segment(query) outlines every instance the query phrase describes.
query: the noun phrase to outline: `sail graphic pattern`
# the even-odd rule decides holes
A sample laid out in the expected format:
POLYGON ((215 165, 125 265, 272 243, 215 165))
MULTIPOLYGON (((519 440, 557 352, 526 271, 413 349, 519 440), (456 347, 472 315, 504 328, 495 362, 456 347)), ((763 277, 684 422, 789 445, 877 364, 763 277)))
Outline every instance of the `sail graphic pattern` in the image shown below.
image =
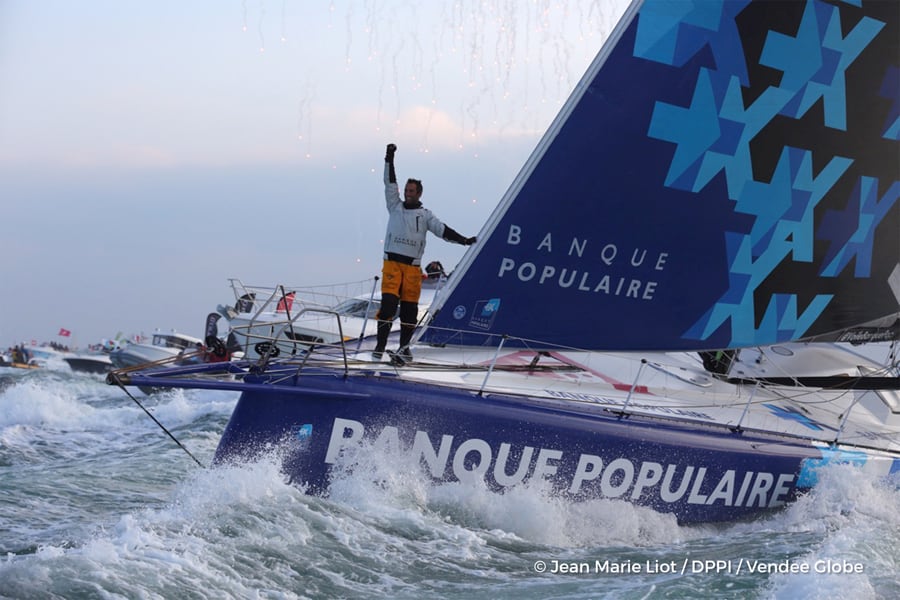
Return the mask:
POLYGON ((598 62, 536 152, 536 159, 520 176, 498 210, 487 236, 437 315, 426 341, 495 344, 502 333, 585 349, 692 349, 752 346, 821 335, 897 314, 900 271, 900 144, 900 58, 898 10, 891 3, 831 0, 756 2, 750 0, 646 1, 607 56, 598 62), (478 336, 440 333, 438 327, 491 334, 478 336))
MULTIPOLYGON (((677 144, 665 184, 698 192, 719 172, 725 173, 729 200, 737 202, 736 210, 756 218, 751 232, 731 239, 730 272, 747 277, 733 277, 727 298, 718 303, 687 335, 704 339, 727 319, 739 320, 741 314, 753 314, 754 291, 789 253, 811 260, 817 237, 814 233, 813 210, 852 164, 851 158, 836 156, 814 177, 812 151, 785 147, 770 183, 753 181, 750 142, 777 114, 797 119, 804 117, 816 102, 822 101, 825 126, 846 131, 846 70, 886 24, 865 16, 844 36, 838 7, 813 0, 807 1, 796 37, 772 31, 766 39, 759 64, 784 72, 780 86, 769 88, 745 107, 740 88, 749 84, 743 66, 746 61, 741 48, 736 48, 734 18, 749 2, 722 2, 684 3, 685 15, 675 15, 656 9, 662 5, 649 3, 640 16, 634 55, 676 66, 686 61, 684 45, 679 46, 679 34, 690 27, 708 28, 722 22, 728 25, 717 30, 717 36, 685 34, 695 52, 703 48, 696 42, 707 42, 719 66, 729 65, 723 70, 701 69, 690 105, 686 108, 658 102, 651 121, 650 136, 677 144), (705 137, 695 135, 698 130, 707 132, 705 137)), ((832 213, 818 236, 833 242, 828 254, 836 256, 819 272, 824 276, 835 276, 855 257, 857 276, 869 277, 875 230, 900 195, 900 184, 893 182, 882 199, 876 197, 879 181, 862 176, 844 214, 832 213), (867 202, 860 202, 860 190, 864 185, 868 191, 867 202)), ((775 296, 760 327, 774 330, 761 332, 764 339, 801 338, 828 305, 831 295, 818 295, 799 316, 796 297, 775 296)), ((760 336, 759 330, 735 327, 729 346, 753 345, 760 336), (754 334, 746 340, 740 337, 746 332, 754 334)))

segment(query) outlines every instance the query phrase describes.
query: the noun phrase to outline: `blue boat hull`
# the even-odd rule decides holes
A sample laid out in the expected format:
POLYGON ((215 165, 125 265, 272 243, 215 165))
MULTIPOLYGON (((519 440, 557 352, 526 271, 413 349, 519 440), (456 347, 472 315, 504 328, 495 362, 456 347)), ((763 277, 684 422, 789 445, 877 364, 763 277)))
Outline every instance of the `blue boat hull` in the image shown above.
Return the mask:
POLYGON ((498 395, 479 396, 470 392, 434 385, 396 381, 384 375, 343 377, 341 372, 324 370, 313 376, 306 373, 295 382, 274 384, 264 376, 248 377, 242 384, 243 391, 221 439, 214 460, 218 463, 249 459, 262 450, 278 445, 283 449, 283 469, 293 482, 304 484, 311 493, 326 494, 333 470, 344 450, 366 443, 416 458, 424 476, 438 482, 480 480, 496 491, 538 480, 546 480, 556 494, 571 500, 613 498, 674 514, 682 523, 728 521, 746 518, 792 501, 811 479, 805 471, 824 457, 821 451, 806 441, 632 415, 624 418, 602 407, 498 395))

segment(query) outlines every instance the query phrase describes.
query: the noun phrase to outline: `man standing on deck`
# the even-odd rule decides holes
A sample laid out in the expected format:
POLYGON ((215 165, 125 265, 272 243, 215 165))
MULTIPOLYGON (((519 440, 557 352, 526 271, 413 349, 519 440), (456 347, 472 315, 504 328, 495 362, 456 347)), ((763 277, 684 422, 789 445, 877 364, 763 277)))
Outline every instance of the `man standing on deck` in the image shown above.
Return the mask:
POLYGON ((385 199, 389 217, 384 243, 384 253, 381 306, 378 315, 377 344, 372 356, 378 361, 382 357, 398 306, 401 321, 400 348, 395 362, 404 363, 412 359, 408 346, 412 338, 418 316, 418 304, 422 283, 421 259, 426 245, 426 235, 428 231, 448 241, 464 245, 475 244, 476 237, 466 238, 442 222, 429 210, 424 208, 420 200, 423 190, 422 181, 410 178, 405 185, 403 201, 401 200, 394 167, 395 144, 387 144, 384 176, 385 199))

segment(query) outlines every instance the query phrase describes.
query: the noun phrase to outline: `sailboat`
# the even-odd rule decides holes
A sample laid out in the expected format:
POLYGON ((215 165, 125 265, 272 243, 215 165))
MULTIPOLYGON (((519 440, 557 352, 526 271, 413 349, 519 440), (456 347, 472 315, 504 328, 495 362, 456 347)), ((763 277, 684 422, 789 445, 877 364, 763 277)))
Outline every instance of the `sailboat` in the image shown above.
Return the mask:
POLYGON ((406 457, 435 484, 482 485, 499 492, 533 484, 570 501, 604 498, 646 506, 687 523, 744 519, 785 505, 815 485, 822 467, 844 462, 883 477, 900 472, 900 398, 895 343, 900 335, 900 149, 899 13, 885 2, 714 0, 683 2, 644 0, 632 4, 434 302, 413 343, 413 362, 397 367, 339 344, 296 356, 110 375, 112 384, 232 389, 242 392, 213 459, 218 463, 246 459, 267 448, 281 447, 284 473, 311 493, 327 494, 332 478, 363 448, 375 455, 406 457), (859 351, 865 341, 886 349, 884 362, 859 351))

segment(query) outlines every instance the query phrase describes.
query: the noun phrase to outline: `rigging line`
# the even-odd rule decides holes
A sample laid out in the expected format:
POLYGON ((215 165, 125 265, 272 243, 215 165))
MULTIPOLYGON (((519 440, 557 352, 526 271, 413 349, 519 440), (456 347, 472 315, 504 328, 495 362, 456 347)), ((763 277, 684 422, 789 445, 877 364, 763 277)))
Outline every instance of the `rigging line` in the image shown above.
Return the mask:
POLYGON ((154 422, 164 432, 200 467, 204 469, 204 465, 158 420, 155 417, 145 406, 129 392, 121 381, 117 374, 111 372, 109 378, 115 382, 117 386, 121 388, 131 400, 135 402, 154 422))

